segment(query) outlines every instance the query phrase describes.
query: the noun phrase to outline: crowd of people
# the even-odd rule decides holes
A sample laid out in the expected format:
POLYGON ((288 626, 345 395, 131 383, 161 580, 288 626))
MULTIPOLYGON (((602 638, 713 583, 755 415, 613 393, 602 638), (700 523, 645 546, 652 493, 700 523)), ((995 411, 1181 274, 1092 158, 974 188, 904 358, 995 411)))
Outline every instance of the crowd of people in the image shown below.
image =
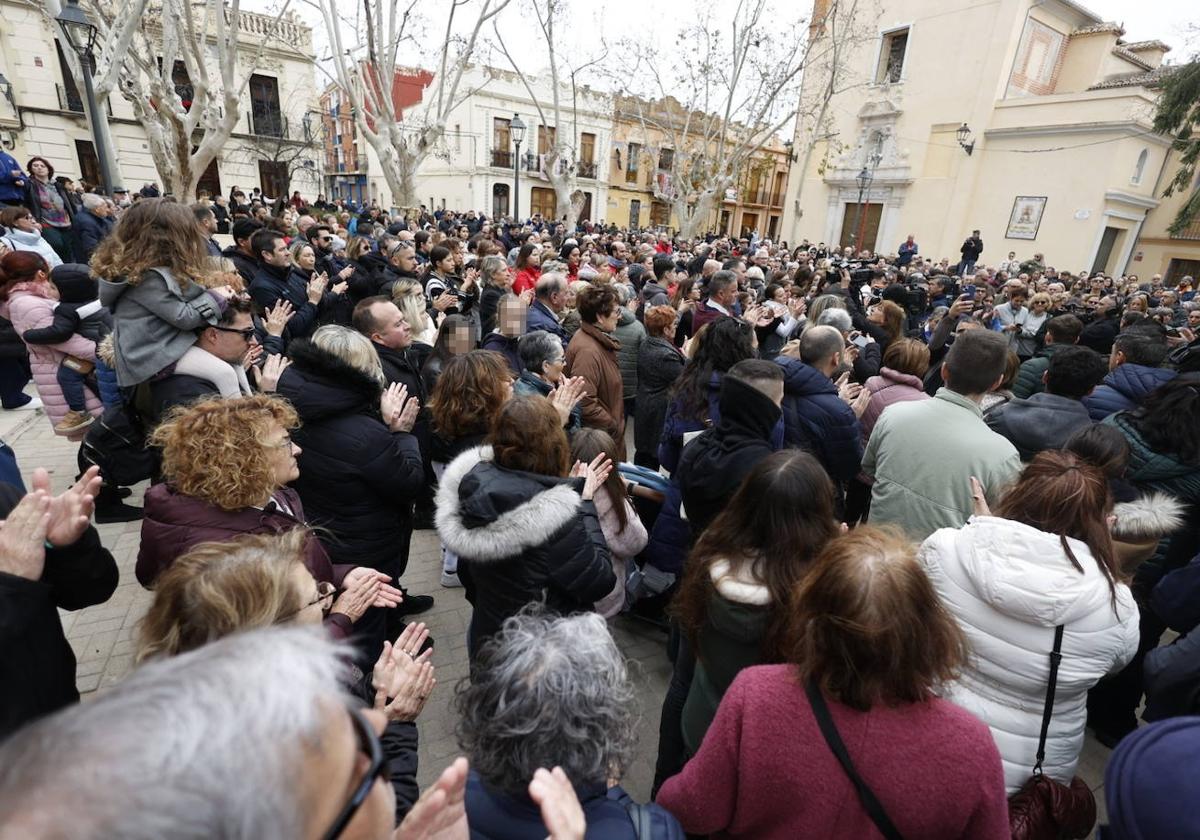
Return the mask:
POLYGON ((1115 751, 1106 778, 1108 837, 1189 836, 1193 817, 1160 804, 1189 794, 1200 699, 1200 616, 1191 586, 1200 586, 1200 304, 1190 279, 1055 270, 1040 255, 987 266, 977 230, 955 260, 922 257, 914 235, 891 254, 711 234, 694 240, 588 222, 494 219, 473 211, 397 213, 242 193, 190 205, 144 193, 124 206, 87 192, 75 208, 38 157, 26 188, 0 216, 4 407, 20 408, 26 364, 55 433, 79 444, 79 480, 56 496, 43 469, 0 486, 0 674, 0 836, 467 837, 510 838, 1085 837, 1096 822, 1096 799, 1076 774, 1087 729, 1115 751), (103 603, 117 586, 117 567, 90 521, 142 521, 136 576, 154 600, 138 631, 136 670, 96 700, 78 706, 74 659, 57 612, 103 603), (437 530, 443 588, 461 588, 472 611, 465 638, 471 672, 452 690, 461 757, 423 794, 416 785, 418 726, 436 684, 436 647, 420 617, 440 595, 407 589, 410 541, 415 529, 437 530), (607 623, 630 613, 662 625, 673 674, 662 702, 652 802, 638 803, 620 786, 637 746, 634 681, 607 623), (130 485, 149 480, 141 508, 129 503, 130 485))

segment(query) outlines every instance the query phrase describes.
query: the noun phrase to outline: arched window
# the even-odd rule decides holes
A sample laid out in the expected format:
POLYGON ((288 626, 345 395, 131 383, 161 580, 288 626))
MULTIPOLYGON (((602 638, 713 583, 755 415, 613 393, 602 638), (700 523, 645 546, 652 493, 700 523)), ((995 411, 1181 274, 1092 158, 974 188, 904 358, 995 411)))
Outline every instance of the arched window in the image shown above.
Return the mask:
POLYGON ((1138 156, 1137 161, 1130 183, 1134 185, 1139 185, 1142 181, 1146 164, 1148 159, 1148 149, 1143 149, 1138 156))

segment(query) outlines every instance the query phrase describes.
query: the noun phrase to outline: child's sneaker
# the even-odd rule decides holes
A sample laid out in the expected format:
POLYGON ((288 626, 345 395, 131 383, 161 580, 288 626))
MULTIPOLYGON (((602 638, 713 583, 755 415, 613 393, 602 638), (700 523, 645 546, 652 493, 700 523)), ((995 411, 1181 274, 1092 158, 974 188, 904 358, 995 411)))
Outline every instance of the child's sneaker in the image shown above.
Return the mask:
POLYGON ((59 434, 69 434, 86 428, 92 424, 95 418, 89 413, 76 411, 71 410, 67 413, 60 422, 54 426, 54 431, 59 434))

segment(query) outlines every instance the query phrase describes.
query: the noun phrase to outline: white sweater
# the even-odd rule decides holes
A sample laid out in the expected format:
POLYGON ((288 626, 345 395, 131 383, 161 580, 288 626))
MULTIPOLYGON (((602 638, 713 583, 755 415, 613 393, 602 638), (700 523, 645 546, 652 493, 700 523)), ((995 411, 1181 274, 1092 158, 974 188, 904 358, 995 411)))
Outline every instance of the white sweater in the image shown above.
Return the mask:
POLYGON ((1071 538, 1068 544, 1084 571, 1075 570, 1062 548, 1060 537, 1019 523, 990 516, 973 516, 962 529, 939 529, 922 543, 919 556, 944 604, 956 616, 970 643, 973 656, 957 682, 948 688, 945 697, 971 712, 989 726, 1002 758, 1009 795, 1017 791, 1030 776, 1035 760, 1056 625, 1065 626, 1054 708, 1047 738, 1044 773, 1066 784, 1073 777, 1084 739, 1087 691, 1102 677, 1123 667, 1132 659, 1138 644, 1138 610, 1128 587, 1118 583, 1114 612, 1109 585, 1086 545, 1071 538))

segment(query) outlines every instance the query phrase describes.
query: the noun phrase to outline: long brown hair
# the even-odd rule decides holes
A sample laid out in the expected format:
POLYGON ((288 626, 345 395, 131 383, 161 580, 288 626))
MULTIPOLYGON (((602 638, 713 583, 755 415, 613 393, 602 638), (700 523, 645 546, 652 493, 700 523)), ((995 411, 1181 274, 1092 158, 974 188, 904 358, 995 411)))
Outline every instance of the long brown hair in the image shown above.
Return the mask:
POLYGON ((672 609, 695 648, 716 590, 710 570, 719 560, 729 563, 731 575, 759 580, 769 589, 771 618, 761 647, 767 660, 778 661, 785 656, 788 631, 788 605, 795 588, 822 547, 838 533, 833 486, 823 467, 811 454, 793 449, 771 454, 752 469, 725 508, 703 533, 689 557, 683 580, 672 609))
POLYGON ((472 350, 465 354, 453 357, 447 361, 430 397, 428 405, 430 410, 433 429, 440 436, 451 441, 471 435, 486 434, 492 427, 509 393, 506 382, 511 382, 512 376, 507 363, 501 354, 487 350, 472 350))
POLYGON ((29 283, 36 282, 38 272, 43 272, 48 275, 50 270, 48 264, 42 256, 34 252, 24 251, 11 251, 0 258, 0 301, 7 301, 11 288, 20 283, 29 283))
POLYGON ((590 462, 603 452, 615 465, 605 482, 604 488, 611 502, 621 530, 625 529, 628 519, 626 507, 624 481, 615 466, 620 462, 617 452, 617 448, 612 436, 603 430, 592 428, 579 428, 570 435, 571 458, 586 464, 590 462))
POLYGON ((492 448, 494 462, 501 467, 556 477, 566 477, 570 467, 570 450, 558 412, 548 398, 538 395, 512 397, 501 409, 487 439, 492 448))
POLYGON ((881 704, 891 706, 928 700, 939 685, 953 680, 968 657, 968 644, 956 620, 945 608, 916 557, 913 544, 896 529, 862 526, 831 541, 816 559, 792 600, 792 640, 787 657, 797 667, 800 680, 815 679, 822 692, 849 707, 864 711, 881 704))
POLYGON ((1026 466, 1016 484, 1004 495, 993 513, 999 517, 1019 522, 1049 533, 1059 535, 1063 550, 1070 563, 1080 572, 1085 572, 1068 543, 1068 538, 1079 540, 1088 546, 1110 588, 1112 605, 1116 611, 1116 584, 1120 570, 1106 517, 1113 507, 1110 489, 1104 473, 1089 462, 1068 451, 1049 450, 1038 453, 1026 466))
POLYGON ((140 200, 124 212, 111 234, 100 243, 91 260, 92 271, 98 277, 112 281, 124 279, 129 285, 138 285, 147 270, 158 267, 168 267, 182 288, 193 282, 200 282, 211 270, 204 238, 192 212, 187 206, 165 198, 140 200))

